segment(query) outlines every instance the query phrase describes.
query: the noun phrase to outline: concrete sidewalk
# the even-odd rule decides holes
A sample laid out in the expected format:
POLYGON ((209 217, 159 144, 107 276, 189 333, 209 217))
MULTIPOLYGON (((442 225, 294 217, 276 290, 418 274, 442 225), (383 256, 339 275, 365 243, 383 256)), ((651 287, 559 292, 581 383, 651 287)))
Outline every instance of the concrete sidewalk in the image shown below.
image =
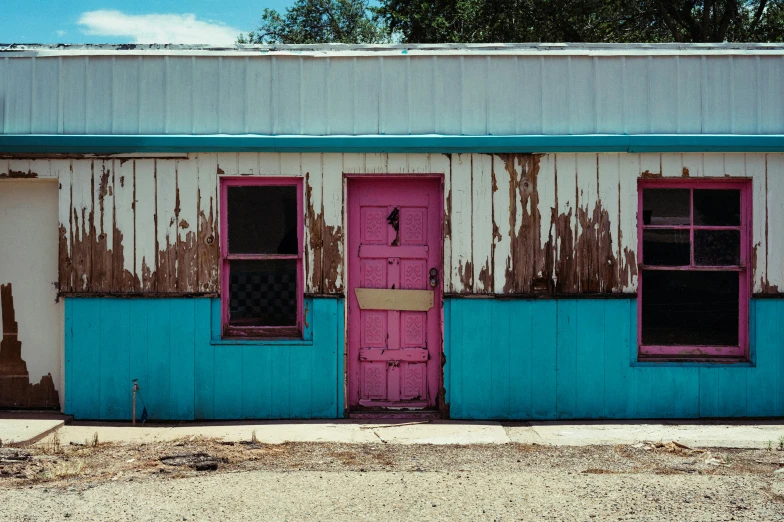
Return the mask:
POLYGON ((55 412, 37 411, 10 411, 4 412, 0 411, 0 445, 16 445, 33 443, 45 437, 64 425, 71 418, 55 412))
MULTIPOLYGON (((649 423, 615 422, 552 422, 516 423, 453 421, 411 421, 371 423, 364 421, 254 421, 235 423, 184 423, 176 425, 149 425, 132 427, 127 424, 116 424, 77 422, 60 427, 57 433, 62 444, 90 442, 96 432, 100 442, 141 443, 170 440, 194 436, 233 441, 250 440, 254 436, 260 443, 307 442, 416 444, 497 444, 518 443, 565 446, 632 444, 643 441, 660 442, 676 441, 691 447, 766 448, 768 443, 777 448, 780 439, 784 440, 784 421, 757 421, 753 423, 729 422, 671 422, 649 423)), ((0 420, 0 427, 6 421, 0 420)))

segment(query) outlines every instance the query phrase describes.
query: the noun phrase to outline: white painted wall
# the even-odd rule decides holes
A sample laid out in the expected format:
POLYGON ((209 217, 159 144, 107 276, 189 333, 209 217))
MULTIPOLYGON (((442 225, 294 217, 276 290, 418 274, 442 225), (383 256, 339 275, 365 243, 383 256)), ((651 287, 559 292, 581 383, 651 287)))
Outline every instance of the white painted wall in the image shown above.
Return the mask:
POLYGON ((19 330, 18 340, 22 343, 21 355, 27 366, 31 383, 38 383, 43 375, 50 373, 63 405, 63 302, 56 303, 58 272, 58 185, 56 180, 0 180, 0 283, 13 285, 14 308, 19 330))

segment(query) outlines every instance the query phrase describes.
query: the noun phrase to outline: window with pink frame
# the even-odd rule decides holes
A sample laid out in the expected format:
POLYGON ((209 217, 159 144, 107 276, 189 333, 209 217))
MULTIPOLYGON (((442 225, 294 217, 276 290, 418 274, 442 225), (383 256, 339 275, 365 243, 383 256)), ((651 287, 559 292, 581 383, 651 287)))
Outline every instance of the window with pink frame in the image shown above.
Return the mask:
POLYGON ((226 338, 298 338, 302 337, 303 289, 303 227, 302 184, 299 178, 242 178, 221 178, 221 296, 222 336, 226 338))
POLYGON ((638 293, 638 347, 640 359, 659 360, 745 360, 748 355, 748 327, 750 284, 751 222, 750 180, 666 180, 658 179, 639 181, 639 198, 638 233, 641 264, 638 293))

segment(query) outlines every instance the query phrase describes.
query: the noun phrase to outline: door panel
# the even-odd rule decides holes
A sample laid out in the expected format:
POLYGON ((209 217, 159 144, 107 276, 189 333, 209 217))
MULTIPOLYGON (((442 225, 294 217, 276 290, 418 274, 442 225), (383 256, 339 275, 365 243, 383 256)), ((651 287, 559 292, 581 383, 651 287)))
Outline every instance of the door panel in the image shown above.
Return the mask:
POLYGON ((352 407, 421 409, 435 406, 441 375, 441 345, 442 247, 441 224, 442 214, 440 184, 438 180, 396 180, 356 179, 349 182, 349 253, 356 253, 349 260, 349 364, 348 368, 349 390, 348 405, 352 407), (354 288, 376 288, 398 290, 429 290, 434 292, 434 306, 427 311, 404 311, 381 309, 360 309, 354 288), (430 268, 437 269, 438 277, 434 288, 430 283, 430 268))

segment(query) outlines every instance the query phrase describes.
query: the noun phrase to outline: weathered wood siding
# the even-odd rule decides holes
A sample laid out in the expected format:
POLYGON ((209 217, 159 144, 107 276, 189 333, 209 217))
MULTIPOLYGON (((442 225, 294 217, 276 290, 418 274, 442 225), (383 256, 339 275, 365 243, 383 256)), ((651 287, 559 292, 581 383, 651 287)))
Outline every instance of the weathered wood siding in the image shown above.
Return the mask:
POLYGON ((517 154, 318 154, 219 153, 190 155, 186 158, 0 160, 0 175, 17 172, 60 179, 60 291, 77 293, 212 294, 219 292, 218 212, 217 189, 220 176, 301 176, 304 180, 306 293, 341 295, 345 286, 344 173, 439 173, 444 175, 444 258, 446 294, 576 294, 635 293, 637 285, 637 180, 642 177, 747 177, 753 180, 754 293, 778 293, 784 286, 784 242, 776 232, 784 228, 784 155, 780 154, 517 154))

